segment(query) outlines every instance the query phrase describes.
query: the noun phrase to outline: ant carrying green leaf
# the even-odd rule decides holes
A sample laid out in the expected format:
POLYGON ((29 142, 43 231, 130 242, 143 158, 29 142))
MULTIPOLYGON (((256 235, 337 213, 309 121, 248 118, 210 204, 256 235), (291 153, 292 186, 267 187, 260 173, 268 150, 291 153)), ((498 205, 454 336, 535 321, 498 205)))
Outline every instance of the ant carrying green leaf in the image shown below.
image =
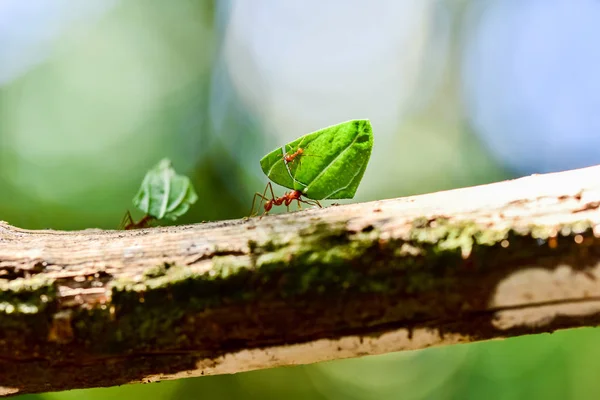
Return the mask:
POLYGON ((123 229, 135 229, 148 227, 152 222, 162 219, 169 219, 174 220, 188 211, 189 207, 197 201, 198 197, 188 177, 177 174, 173 168, 170 160, 165 158, 159 162, 156 166, 147 172, 139 190, 133 199, 133 204, 146 215, 139 221, 135 222, 128 211, 121 224, 123 229))
MULTIPOLYGON (((315 201, 329 199, 346 199, 353 198, 366 169, 371 154, 373 143, 373 137, 372 128, 369 120, 351 120, 316 131, 303 136, 269 153, 260 160, 261 167, 266 176, 275 183, 292 190, 279 198, 272 195, 271 199, 265 198, 266 188, 261 198, 267 202, 269 206, 285 204, 288 199, 287 205, 303 196, 308 199, 315 201), (301 167, 290 168, 289 164, 299 158, 309 154, 316 157, 304 161, 301 167), (294 152, 290 151, 295 148, 294 152)), ((308 201, 302 201, 309 204, 316 204, 308 201)), ((257 196, 255 194, 253 206, 257 196)))
POLYGON ((134 221, 129 211, 127 211, 123 219, 120 224, 120 226, 123 230, 138 229, 146 228, 151 226, 152 222, 154 222, 155 218, 149 215, 146 215, 141 219, 137 222, 134 221))

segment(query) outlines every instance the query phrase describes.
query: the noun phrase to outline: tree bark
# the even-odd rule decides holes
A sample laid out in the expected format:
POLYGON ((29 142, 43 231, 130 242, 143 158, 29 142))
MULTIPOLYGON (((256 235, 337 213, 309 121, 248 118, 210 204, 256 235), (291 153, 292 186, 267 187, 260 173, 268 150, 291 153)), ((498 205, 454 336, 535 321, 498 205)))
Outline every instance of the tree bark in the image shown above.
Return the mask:
POLYGON ((0 222, 0 389, 4 395, 115 385, 199 375, 227 373, 498 338, 599 324, 600 318, 600 210, 600 166, 420 196, 307 210, 266 217, 130 231, 87 230, 74 232, 22 230, 0 222))

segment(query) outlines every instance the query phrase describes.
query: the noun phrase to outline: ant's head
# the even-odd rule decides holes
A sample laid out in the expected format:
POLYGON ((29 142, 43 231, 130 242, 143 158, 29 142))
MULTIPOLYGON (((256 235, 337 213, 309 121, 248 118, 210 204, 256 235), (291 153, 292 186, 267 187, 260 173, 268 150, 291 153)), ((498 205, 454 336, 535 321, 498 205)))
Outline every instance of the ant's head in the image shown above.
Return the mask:
POLYGON ((300 198, 302 194, 299 190, 294 190, 288 193, 287 194, 287 198, 291 200, 295 200, 300 198))

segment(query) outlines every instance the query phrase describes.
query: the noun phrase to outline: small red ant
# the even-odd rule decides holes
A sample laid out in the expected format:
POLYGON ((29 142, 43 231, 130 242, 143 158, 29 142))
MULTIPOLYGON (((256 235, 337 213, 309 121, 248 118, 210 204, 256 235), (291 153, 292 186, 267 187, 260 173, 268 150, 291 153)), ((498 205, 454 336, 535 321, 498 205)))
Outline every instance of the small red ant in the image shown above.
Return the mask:
POLYGON ((290 154, 289 152, 284 154, 283 153, 283 158, 286 163, 286 164, 290 164, 294 162, 297 157, 300 161, 301 164, 301 157, 299 156, 311 156, 320 157, 315 155, 304 154, 304 149, 300 146, 302 143, 304 139, 298 144, 297 150, 294 152, 290 154))
POLYGON ((290 154, 285 154, 283 157, 287 164, 293 162, 296 157, 303 155, 304 151, 303 148, 299 147, 294 153, 290 154))
POLYGON ((320 203, 316 200, 306 200, 301 198, 302 192, 298 190, 294 190, 284 193, 284 195, 280 197, 275 197, 270 181, 262 194, 256 192, 253 199, 250 215, 253 215, 257 196, 261 199, 258 207, 259 209, 263 200, 265 201, 264 206, 264 215, 267 215, 273 206, 279 206, 283 204, 286 206, 289 212, 289 205, 296 199, 299 208, 301 208, 301 203, 305 203, 311 205, 316 205, 322 207, 320 203), (271 194, 271 198, 270 199, 266 197, 267 190, 270 190, 271 194))
POLYGON ((123 230, 139 229, 146 228, 150 226, 151 222, 153 222, 155 218, 148 214, 143 217, 140 221, 136 222, 133 219, 129 211, 127 211, 120 225, 123 230))

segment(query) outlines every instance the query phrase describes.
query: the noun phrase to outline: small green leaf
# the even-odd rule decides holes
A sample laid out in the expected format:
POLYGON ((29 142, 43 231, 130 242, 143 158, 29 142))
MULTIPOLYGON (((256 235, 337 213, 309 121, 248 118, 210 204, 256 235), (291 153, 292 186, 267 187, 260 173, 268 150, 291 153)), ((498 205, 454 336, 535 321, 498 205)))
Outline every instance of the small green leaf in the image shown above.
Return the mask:
POLYGON ((196 202, 198 198, 189 178, 185 176, 176 174, 169 159, 163 159, 152 169, 147 172, 140 188, 133 200, 133 204, 144 213, 158 219, 167 218, 173 220, 187 212, 190 206, 196 202))
POLYGON ((295 140, 271 152, 261 159, 260 163, 263 171, 269 179, 280 185, 293 190, 300 190, 305 197, 316 200, 329 199, 346 199, 353 198, 363 176, 371 154, 373 143, 373 137, 372 128, 369 120, 351 120, 310 133, 295 140), (295 153, 300 147, 304 152, 289 163, 284 160, 284 156, 295 153))

